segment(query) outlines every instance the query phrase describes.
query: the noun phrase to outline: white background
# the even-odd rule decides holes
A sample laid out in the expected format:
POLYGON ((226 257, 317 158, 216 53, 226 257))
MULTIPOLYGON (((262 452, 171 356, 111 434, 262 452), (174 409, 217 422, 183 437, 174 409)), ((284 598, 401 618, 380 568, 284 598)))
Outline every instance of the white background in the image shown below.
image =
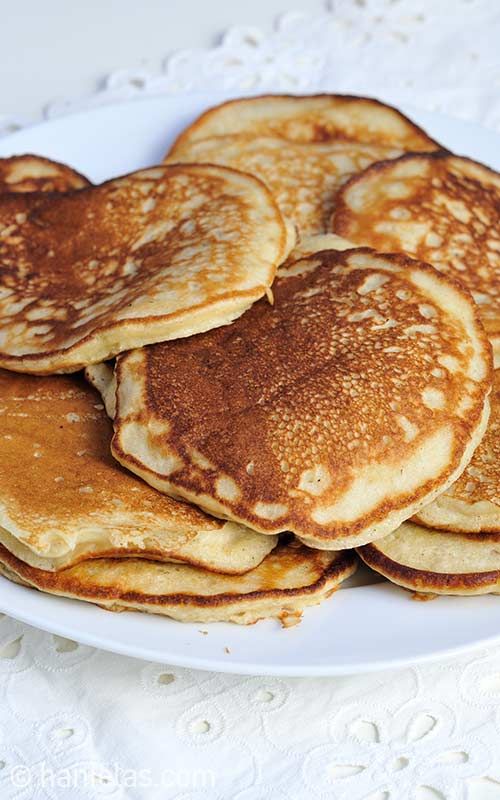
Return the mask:
POLYGON ((217 43, 223 31, 234 25, 256 26, 269 32, 277 15, 290 10, 318 12, 326 6, 321 0, 173 0, 0 0, 0 114, 38 114, 42 106, 52 100, 83 95, 93 91, 105 75, 117 69, 143 67, 154 71, 159 70, 165 57, 174 50, 209 46, 217 43))

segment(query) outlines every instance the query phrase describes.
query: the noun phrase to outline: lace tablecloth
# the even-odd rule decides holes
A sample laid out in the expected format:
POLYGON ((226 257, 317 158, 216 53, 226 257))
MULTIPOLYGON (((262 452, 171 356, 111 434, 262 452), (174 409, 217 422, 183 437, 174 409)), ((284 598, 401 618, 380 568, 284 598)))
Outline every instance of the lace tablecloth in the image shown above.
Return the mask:
MULTIPOLYGON (((248 678, 191 671, 115 656, 45 634, 0 615, 0 798, 75 800, 98 797, 191 800, 298 800, 329 797, 340 800, 453 800, 461 798, 500 798, 500 647, 435 664, 363 676, 329 679, 248 678)), ((500 5, 492 0, 338 0, 320 18, 293 13, 286 15, 270 36, 252 28, 230 30, 217 49, 176 53, 168 59, 161 75, 124 71, 114 73, 93 97, 50 104, 43 113, 47 117, 143 95, 221 88, 244 90, 312 91, 319 88, 342 92, 375 95, 390 102, 441 110, 500 130, 500 5)), ((0 132, 7 133, 33 120, 0 117, 0 132)))

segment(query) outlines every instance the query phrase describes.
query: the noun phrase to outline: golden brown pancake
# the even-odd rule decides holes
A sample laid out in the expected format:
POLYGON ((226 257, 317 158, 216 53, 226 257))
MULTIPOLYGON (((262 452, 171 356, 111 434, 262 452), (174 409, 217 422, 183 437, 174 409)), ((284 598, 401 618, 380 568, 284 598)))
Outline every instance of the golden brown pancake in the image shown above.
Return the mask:
POLYGON ((42 200, 39 193, 0 196, 0 365, 16 371, 39 373, 72 371, 142 344, 190 335, 233 320, 270 289, 277 265, 286 257, 291 243, 285 223, 267 188, 258 179, 220 167, 204 165, 157 166, 67 195, 51 195, 42 200))
POLYGON ((4 158, 0 158, 0 193, 63 192, 80 189, 91 185, 87 178, 66 165, 43 157, 31 154, 23 154, 4 158))
POLYGON ((231 326, 176 342, 160 344, 125 354, 117 360, 117 411, 112 449, 118 460, 160 490, 172 496, 185 498, 215 515, 241 522, 268 535, 289 529, 311 546, 338 550, 382 537, 443 491, 461 474, 484 432, 488 411, 487 395, 491 385, 491 351, 470 295, 432 268, 399 255, 383 256, 366 249, 321 252, 281 268, 273 288, 275 303, 259 302, 231 326))
POLYGON ((337 197, 332 226, 333 231, 359 244, 372 246, 380 251, 402 251, 434 265, 438 269, 457 279, 469 289, 479 307, 483 323, 492 341, 496 354, 500 359, 500 175, 489 168, 469 159, 443 153, 406 155, 397 160, 374 165, 347 183, 337 197))
POLYGON ((56 570, 84 559, 106 556, 138 556, 150 559, 184 561, 222 572, 239 573, 255 567, 277 542, 233 523, 225 524, 188 505, 164 496, 120 467, 110 454, 112 427, 97 393, 80 378, 72 376, 33 377, 0 371, 0 542, 30 565, 48 570, 56 570))
POLYGON ((352 176, 376 161, 401 155, 401 148, 354 142, 336 141, 325 143, 290 142, 277 138, 248 136, 241 134, 232 134, 193 142, 175 150, 165 159, 165 163, 194 162, 220 164, 255 175, 266 183, 276 200, 284 216, 296 224, 302 237, 328 231, 338 189, 352 176))
POLYGON ((339 187, 350 177, 374 162, 398 156, 407 149, 434 150, 439 146, 397 110, 373 100, 335 95, 301 96, 276 95, 236 100, 218 106, 204 113, 181 134, 167 155, 165 163, 188 162, 204 162, 225 165, 256 175, 269 186, 285 217, 295 222, 302 237, 327 231, 339 187))
POLYGON ((335 250, 339 251, 351 249, 356 249, 358 246, 348 240, 334 234, 330 233, 328 234, 323 234, 301 237, 289 255, 287 260, 283 266, 286 268, 293 262, 310 256, 324 250, 335 250))
POLYGON ((387 537, 358 549, 358 553, 367 565, 391 581, 411 590, 424 593, 462 595, 470 595, 500 592, 500 534, 462 534, 443 532, 422 527, 413 523, 405 523, 387 537))
POLYGON ((474 453, 472 459, 458 480, 431 504, 423 508, 415 517, 415 521, 430 528, 467 533, 493 532, 500 533, 500 369, 496 369, 494 373, 493 389, 490 397, 491 413, 486 433, 474 453))
POLYGON ((186 146, 203 139, 231 134, 242 134, 253 137, 270 136, 293 142, 312 143, 323 143, 333 141, 350 141, 386 147, 398 147, 403 150, 433 151, 440 147, 436 142, 397 109, 373 99, 346 95, 322 94, 318 95, 270 95, 232 100, 225 102, 206 111, 180 134, 170 152, 180 151, 186 146))
POLYGON ((111 610, 135 610, 165 615, 184 622, 208 622, 227 621, 249 625, 265 617, 278 617, 286 626, 298 622, 304 608, 318 603, 332 594, 340 583, 356 571, 357 561, 354 552, 331 553, 315 551, 293 542, 280 544, 261 564, 242 576, 221 575, 187 565, 161 564, 142 559, 99 559, 83 562, 71 568, 52 573, 28 566, 0 545, 0 570, 10 580, 32 586, 44 592, 92 602, 111 610))

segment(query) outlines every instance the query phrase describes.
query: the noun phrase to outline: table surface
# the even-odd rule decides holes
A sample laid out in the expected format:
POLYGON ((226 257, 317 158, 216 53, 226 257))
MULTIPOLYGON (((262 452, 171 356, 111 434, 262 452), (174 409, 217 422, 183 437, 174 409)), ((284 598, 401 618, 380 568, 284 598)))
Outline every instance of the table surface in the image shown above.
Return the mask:
MULTIPOLYGON (((106 795, 115 798, 242 800, 322 798, 387 800, 414 797, 418 800, 500 799, 500 648, 474 652, 442 663, 370 675, 333 679, 292 679, 246 678, 172 668, 115 656, 45 634, 0 615, 0 798, 70 800, 106 795)), ((50 116, 143 94, 227 88, 259 87, 301 92, 320 86, 336 91, 376 95, 392 103, 408 103, 475 121, 500 131, 500 4, 485 0, 335 0, 330 11, 321 2, 298 0, 277 29, 272 26, 277 15, 290 10, 286 0, 254 0, 250 5, 227 0, 173 2, 169 0, 89 0, 84 4, 52 0, 18 0, 2 10, 2 47, 0 51, 0 130, 7 131, 45 114, 50 116), (178 49, 184 52, 165 63, 165 57, 178 49)))

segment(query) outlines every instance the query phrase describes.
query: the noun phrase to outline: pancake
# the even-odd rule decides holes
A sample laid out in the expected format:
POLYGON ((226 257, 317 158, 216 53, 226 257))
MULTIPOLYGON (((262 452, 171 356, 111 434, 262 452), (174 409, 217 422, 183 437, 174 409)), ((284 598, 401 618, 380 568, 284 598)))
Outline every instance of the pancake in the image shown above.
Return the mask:
POLYGON ((80 378, 72 376, 37 377, 20 375, 0 370, 0 541, 20 559, 44 570, 57 570, 81 560, 103 556, 139 556, 151 559, 184 561, 222 572, 241 573, 257 565, 277 542, 233 523, 223 523, 186 504, 165 497, 120 467, 110 454, 112 426, 95 391, 80 378))
POLYGON ((89 181, 82 175, 66 165, 40 156, 29 154, 0 158, 0 193, 63 192, 80 189, 91 185, 89 181))
MULTIPOLYGON (((114 362, 110 361, 91 365, 84 369, 85 377, 89 382, 100 394, 109 417, 114 420, 116 409, 116 379, 114 373, 114 362)), ((343 250, 356 248, 351 242, 332 233, 304 237, 297 242, 283 266, 286 270, 288 264, 322 250, 332 249, 343 250)))
POLYGON ((267 534, 290 530, 308 545, 326 549, 343 549, 384 536, 447 488, 463 471, 484 432, 488 414, 487 396, 491 385, 491 351, 470 295, 432 268, 399 255, 383 256, 366 249, 322 252, 280 268, 273 288, 275 307, 262 300, 229 327, 175 342, 159 344, 122 355, 117 362, 117 410, 112 450, 121 463, 166 494, 186 499, 219 517, 232 519, 267 534))
POLYGON ((350 177, 374 162, 398 156, 406 150, 436 150, 439 146, 397 110, 371 99, 335 95, 297 96, 275 95, 229 101, 204 113, 181 134, 167 155, 166 163, 185 162, 207 162, 228 166, 256 175, 269 186, 283 214, 297 225, 302 237, 327 231, 339 187, 350 177))
POLYGON ((425 507, 416 516, 414 520, 425 526, 449 531, 468 533, 495 532, 500 534, 500 369, 495 369, 493 388, 490 400, 491 412, 487 429, 468 466, 457 481, 431 504, 425 507))
POLYGON ((225 102, 206 111, 180 134, 170 151, 170 156, 201 140, 233 134, 243 134, 250 137, 274 137, 296 143, 323 143, 335 140, 356 142, 384 147, 398 147, 402 150, 433 151, 441 147, 435 141, 398 110, 375 99, 345 95, 322 94, 318 95, 270 95, 232 100, 225 102))
POLYGON ((267 188, 258 179, 220 167, 203 165, 183 165, 148 169, 67 195, 49 195, 42 202, 39 194, 0 195, 0 254, 0 366, 22 372, 43 373, 73 371, 142 344, 190 335, 232 321, 269 290, 277 265, 283 261, 291 244, 285 223, 267 188))
POLYGON ((98 391, 102 398, 107 415, 113 421, 116 411, 116 380, 114 374, 114 367, 112 362, 102 362, 98 364, 91 365, 85 369, 84 374, 88 382, 98 391))
POLYGON ((348 240, 334 234, 320 234, 303 237, 298 241, 293 249, 290 253, 287 260, 283 266, 285 269, 293 262, 310 256, 315 253, 325 250, 335 250, 339 251, 351 249, 356 249, 357 246, 348 240))
POLYGON ((162 564, 140 559, 98 559, 81 563, 71 568, 52 573, 30 567, 15 557, 5 548, 0 545, 0 568, 6 577, 16 582, 26 584, 45 592, 96 603, 110 610, 135 610, 165 615, 184 622, 208 622, 227 621, 243 624, 252 624, 265 617, 279 617, 285 626, 299 621, 302 610, 330 596, 344 579, 355 573, 357 562, 354 552, 330 553, 314 551, 292 542, 280 544, 259 566, 242 576, 220 575, 187 565, 162 564))
POLYGON ((374 162, 401 155, 402 149, 355 142, 335 141, 327 143, 309 142, 289 142, 276 138, 247 136, 242 134, 214 137, 185 145, 183 149, 176 148, 164 163, 201 162, 223 165, 255 175, 266 183, 277 202, 284 216, 292 221, 298 228, 302 237, 328 231, 337 191, 352 175, 356 174, 374 162))
POLYGON ((470 290, 480 310, 482 321, 493 344, 496 357, 500 359, 500 174, 483 165, 464 158, 441 153, 406 155, 397 160, 374 165, 347 183, 338 195, 332 225, 334 232, 363 245, 368 245, 382 251, 401 251, 432 264, 438 269, 456 278, 470 290))
POLYGON ((467 535, 443 532, 422 527, 413 523, 405 523, 395 531, 383 539, 360 548, 357 553, 369 567, 399 585, 418 592, 438 594, 469 595, 492 593, 500 593, 500 534, 467 535))

